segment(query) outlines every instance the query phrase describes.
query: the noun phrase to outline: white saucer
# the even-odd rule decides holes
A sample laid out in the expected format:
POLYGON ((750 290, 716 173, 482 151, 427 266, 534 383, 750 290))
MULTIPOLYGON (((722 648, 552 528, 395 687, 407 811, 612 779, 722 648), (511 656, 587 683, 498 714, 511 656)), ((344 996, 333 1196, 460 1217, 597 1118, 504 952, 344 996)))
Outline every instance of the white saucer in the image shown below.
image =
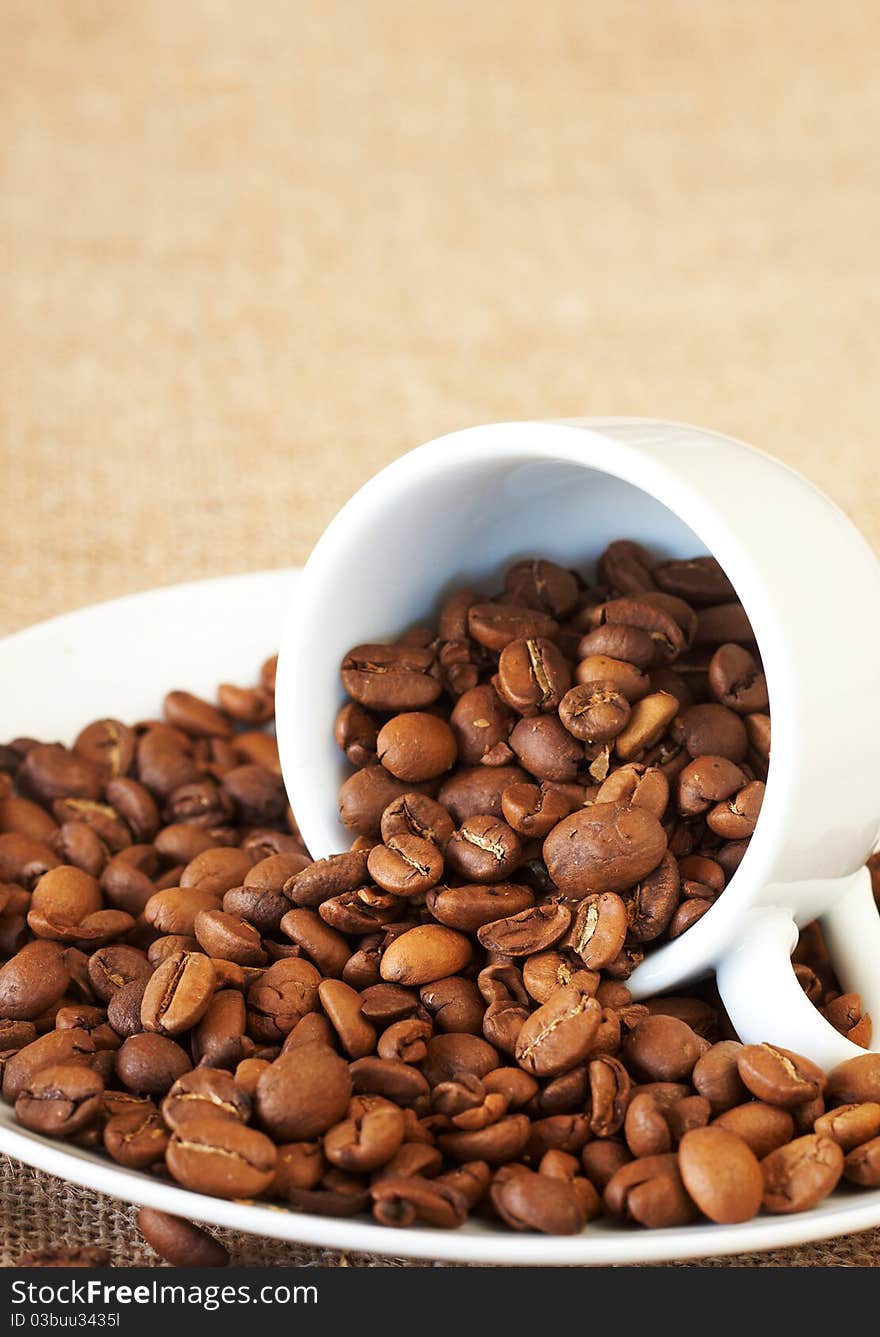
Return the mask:
MULTIPOLYGON (((111 715, 130 721, 158 714, 164 692, 176 686, 212 697, 218 681, 252 682, 262 660, 277 650, 286 604, 295 587, 297 570, 250 574, 176 586, 93 606, 52 620, 0 640, 0 742, 21 735, 68 742, 91 719, 111 715)), ((566 1238, 510 1234, 477 1222, 455 1232, 422 1229, 396 1230, 367 1221, 316 1217, 273 1207, 241 1204, 194 1194, 139 1172, 123 1169, 101 1155, 42 1138, 16 1124, 11 1107, 0 1102, 0 1149, 28 1164, 103 1193, 196 1220, 296 1242, 337 1249, 458 1262, 511 1265, 633 1264, 779 1248, 880 1226, 880 1190, 858 1192, 843 1188, 810 1213, 762 1218, 736 1226, 701 1225, 652 1232, 593 1222, 579 1236, 566 1238)))

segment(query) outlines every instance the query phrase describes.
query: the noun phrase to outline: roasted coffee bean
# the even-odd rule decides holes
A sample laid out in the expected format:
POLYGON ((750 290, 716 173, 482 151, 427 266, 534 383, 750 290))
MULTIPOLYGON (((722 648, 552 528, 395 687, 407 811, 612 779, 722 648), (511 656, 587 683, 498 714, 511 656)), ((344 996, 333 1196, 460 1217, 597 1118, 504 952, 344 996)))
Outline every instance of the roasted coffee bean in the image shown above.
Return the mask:
POLYGON ((103 1082, 97 1072, 82 1064, 66 1064, 62 1063, 39 1069, 16 1098, 15 1111, 17 1120, 30 1130, 49 1136, 68 1137, 81 1132, 97 1122, 102 1112, 103 1082))
POLYGON ((57 830, 51 839, 51 845, 65 864, 71 864, 94 877, 99 877, 108 863, 109 855, 108 848, 91 827, 80 821, 65 821, 57 830))
POLYGON ((826 1097, 830 1104, 860 1103, 868 1101, 880 1103, 880 1055, 873 1053, 846 1060, 835 1067, 829 1075, 827 1084, 826 1097))
POLYGON ((85 1030, 75 1028, 68 1030, 47 1032, 23 1046, 8 1057, 3 1069, 2 1094, 7 1103, 14 1104, 20 1095, 32 1082, 40 1071, 52 1066, 80 1063, 90 1066, 94 1061, 96 1047, 92 1038, 85 1030))
POLYGON ((653 566, 652 575, 657 585, 662 590, 680 597, 695 605, 715 604, 734 597, 735 592, 729 580, 715 558, 708 556, 687 560, 673 560, 653 566))
POLYGON ((460 933, 443 925, 426 924, 410 929, 392 942, 383 954, 380 967, 382 979, 407 986, 421 985, 455 974, 467 965, 471 956, 471 948, 467 938, 460 933))
POLYGON ((699 608, 697 615, 697 633, 694 637, 694 646, 719 646, 730 640, 741 644, 754 642, 754 631, 742 604, 737 602, 712 604, 706 608, 699 608))
POLYGON ((205 1231, 190 1222, 152 1208, 144 1207, 139 1210, 137 1218, 138 1226, 145 1240, 158 1255, 174 1267, 223 1267, 229 1265, 229 1254, 226 1248, 205 1231))
POLYGON ((345 938, 327 924, 312 910, 301 908, 293 908, 286 913, 280 923, 281 930, 314 964, 323 976, 335 978, 340 976, 351 954, 351 949, 345 938))
POLYGON ((621 1166, 607 1183, 604 1192, 604 1203, 613 1216, 633 1220, 644 1226, 657 1228, 689 1224, 697 1218, 697 1210, 682 1182, 678 1167, 678 1157, 672 1153, 633 1160, 621 1166))
POLYGON ((672 662, 683 652, 687 643, 685 635, 674 616, 661 605, 651 603, 638 596, 628 597, 624 596, 597 606, 593 611, 593 623, 596 627, 609 623, 639 628, 647 632, 654 643, 656 657, 664 663, 672 662))
POLYGON ((559 705, 559 718, 566 729, 577 739, 592 743, 605 743, 617 738, 628 725, 632 712, 630 704, 623 692, 611 681, 577 685, 566 693, 559 705))
POLYGON ((212 998, 216 984, 216 974, 211 960, 201 953, 176 953, 165 960, 148 979, 141 1003, 141 1020, 144 1030, 171 1036, 190 1029, 203 1017, 212 998))
POLYGON ((371 1173, 387 1163, 399 1149, 404 1140, 405 1124, 402 1109, 380 1096, 354 1096, 351 1102, 348 1118, 333 1126, 324 1136, 324 1154, 332 1164, 349 1173, 371 1173))
POLYGON ((750 838, 754 832, 763 801, 765 787, 763 782, 756 780, 750 782, 725 802, 716 804, 707 815, 707 825, 716 834, 727 840, 738 840, 750 838))
POLYGON ((589 1054, 600 1023, 601 1007, 591 995, 583 993, 574 983, 558 990, 531 1015, 520 1031, 516 1044, 516 1061, 527 1071, 540 1078, 564 1072, 585 1060, 589 1054))
POLYGON ((189 892, 197 892, 203 896, 220 896, 235 886, 241 886, 254 861, 244 849, 229 849, 222 845, 204 850, 189 862, 181 874, 181 887, 189 892))
POLYGON ((479 929, 477 934, 480 944, 491 951, 512 957, 529 955, 548 950, 566 933, 571 922, 571 911, 562 903, 536 906, 485 924, 479 929))
POLYGON ((223 712, 238 723, 261 724, 271 719, 274 712, 274 685, 271 691, 264 687, 246 688, 222 682, 218 687, 218 701, 223 712))
POLYGON ((521 719, 515 726, 510 735, 509 744, 521 765, 539 780, 559 782, 567 782, 575 780, 584 760, 583 745, 571 735, 556 715, 539 715, 534 717, 521 719))
POLYGON ((480 884, 457 887, 436 887, 427 893, 426 906, 432 916, 442 924, 466 933, 474 933, 484 925, 531 908, 535 897, 528 888, 517 884, 503 883, 480 884))
POLYGON ((503 749, 509 762, 513 757, 506 745, 515 717, 490 684, 481 684, 461 694, 453 709, 449 721, 455 740, 460 762, 470 767, 483 763, 486 758, 495 759, 503 749))
POLYGON ((621 897, 611 892, 587 895, 578 905, 571 931, 571 948, 580 958, 588 969, 598 970, 616 958, 623 947, 627 931, 627 908, 621 897))
POLYGON ((234 1069, 245 1055, 245 1035, 247 1020, 244 996, 237 988, 219 989, 213 996, 203 1016, 193 1029, 192 1038, 193 1057, 196 1062, 215 1068, 234 1069))
MULTIPOLYGON (((45 872, 58 866, 62 861, 46 843, 15 832, 0 833, 0 881, 16 884, 30 889, 45 872)), ((519 771, 516 778, 525 778, 519 771)))
POLYGON ((5 797, 0 788, 0 832, 15 833, 40 842, 50 842, 58 829, 58 823, 39 804, 28 799, 11 793, 11 781, 5 797))
POLYGON ((740 767, 724 757, 704 755, 690 762, 679 774, 677 795, 679 812, 686 817, 693 817, 706 812, 714 805, 735 795, 744 785, 745 777, 740 767))
POLYGON ((625 727, 615 735, 614 745, 617 755, 624 761, 632 761, 642 756, 662 738, 669 725, 679 712, 676 698, 663 691, 648 694, 635 703, 625 727))
POLYGON ((369 875, 383 889, 398 896, 417 896, 425 893, 439 881, 444 872, 444 857, 433 842, 416 836, 404 835, 390 837, 385 844, 378 845, 369 851, 367 863, 369 875))
POLYGON ((362 706, 381 711, 419 710, 435 701, 441 692, 441 684, 433 651, 419 646, 366 644, 357 646, 346 655, 341 665, 341 678, 344 691, 362 706))
POLYGON ((442 854, 454 829, 454 823, 444 808, 428 796, 415 793, 407 793, 391 802, 382 814, 380 832, 382 840, 387 844, 394 838, 408 836, 433 843, 442 854))
POLYGON ((265 767, 254 763, 247 763, 225 772, 222 777, 223 792, 232 800, 239 821, 251 824, 267 824, 282 819, 287 803, 282 777, 265 767))
POLYGON ((455 736, 448 723, 432 714, 421 712, 410 712, 397 715, 382 726, 377 738, 377 755, 379 761, 396 779, 407 782, 418 782, 434 779, 450 769, 456 760, 457 748, 455 736))
POLYGON ((526 772, 518 766, 499 765, 495 766, 478 766, 457 768, 450 777, 445 780, 437 799, 458 825, 474 815, 487 815, 502 818, 502 794, 509 785, 529 780, 526 772))
POLYGON ((414 1015, 393 1023, 382 1033, 378 1043, 378 1050, 380 1057, 410 1063, 419 1063, 425 1058, 427 1051, 426 1041, 430 1038, 433 1030, 431 1022, 420 1015, 414 1015))
POLYGON ((485 1005, 474 981, 457 977, 448 977, 423 986, 420 990, 420 998, 426 1010, 432 1017, 438 1029, 445 1032, 482 1035, 485 1005))
POLYGON ((163 1161, 168 1142, 169 1135, 158 1112, 148 1101, 143 1107, 136 1107, 111 1115, 103 1129, 103 1140, 105 1148, 113 1160, 127 1168, 144 1170, 163 1161))
POLYGON ((356 891, 344 893, 323 902, 319 908, 319 915, 328 924, 343 934, 367 934, 378 928, 392 923, 401 915, 401 903, 399 897, 372 887, 362 887, 356 891))
POLYGON ((650 1015, 638 1023, 625 1039, 623 1047, 624 1059, 647 1081, 675 1082, 690 1078, 697 1061, 709 1046, 684 1022, 673 1016, 650 1015))
POLYGON ((477 815, 465 820, 449 840, 445 855, 446 866, 458 876, 479 884, 501 882, 507 879, 521 861, 522 845, 517 833, 503 821, 488 815, 477 815))
POLYGON ((74 866, 62 865, 43 874, 35 885, 30 904, 30 913, 43 915, 47 920, 78 925, 89 916, 100 911, 104 905, 98 881, 74 866))
POLYGON ((124 1042, 116 1054, 116 1072, 126 1089, 142 1094, 154 1096, 164 1095, 177 1079, 191 1068, 190 1060, 182 1047, 166 1036, 145 1033, 131 1035, 124 1042))
POLYGON ((489 650, 499 653, 512 641, 527 639, 553 638, 558 626, 554 618, 542 611, 510 603, 498 603, 486 602, 471 605, 468 610, 468 631, 471 638, 489 650))
POLYGON ((718 702, 742 715, 766 711, 768 704, 768 696, 766 679, 753 655, 742 646, 732 643, 718 647, 709 665, 709 684, 713 694, 718 702))
POLYGON ((422 1065, 422 1071, 432 1088, 443 1081, 456 1080, 466 1072, 481 1079, 500 1065, 497 1050, 482 1038, 465 1034, 434 1035, 427 1043, 427 1056, 422 1065))
POLYGON ((172 1130, 177 1130, 192 1119, 208 1116, 229 1118, 242 1122, 248 1121, 251 1110, 250 1100, 239 1088, 229 1072, 204 1066, 186 1073, 175 1081, 162 1103, 162 1114, 166 1124, 172 1130))
POLYGON ((372 836, 379 833, 383 812, 391 802, 418 787, 415 783, 396 780, 383 766, 377 764, 357 771, 343 784, 339 796, 339 810, 342 823, 358 835, 372 836))
POLYGON ((467 614, 470 606, 479 601, 479 596, 472 588, 462 588, 454 591, 442 602, 438 618, 438 636, 441 641, 450 641, 463 640, 468 636, 467 623, 467 614))
POLYGON ((546 839, 543 848, 545 862, 555 884, 568 895, 607 891, 624 891, 634 886, 660 863, 666 848, 666 836, 657 819, 644 809, 602 802, 573 814, 559 823, 546 839))
POLYGON ((615 1138, 603 1138, 590 1142, 581 1150, 581 1162, 585 1176, 597 1190, 602 1196, 608 1184, 622 1166, 631 1162, 632 1158, 624 1144, 615 1138))
POLYGON ((342 980, 322 980, 318 988, 319 1000, 338 1037, 343 1049, 351 1059, 359 1059, 373 1052, 376 1045, 376 1032, 374 1026, 363 1016, 360 995, 342 980))
POLYGON ((863 1187, 875 1188, 880 1186, 880 1137, 876 1137, 853 1149, 845 1158, 844 1167, 844 1177, 850 1182, 863 1187))
POLYGON ((505 592, 514 604, 544 611, 556 619, 572 612, 578 600, 579 588, 577 579, 572 572, 547 559, 537 559, 518 562, 508 570, 505 576, 505 592))
POLYGON ((702 898, 686 899, 675 912, 667 930, 667 939, 672 940, 680 936, 697 922, 712 906, 712 900, 702 898))
POLYGON ((228 718, 208 702, 190 693, 182 691, 173 691, 166 695, 163 705, 165 717, 171 725, 194 737, 212 737, 225 738, 231 736, 232 728, 228 718))
POLYGON ((264 964, 267 958, 262 946, 260 932, 246 920, 222 910, 201 910, 195 917, 194 925, 195 935, 200 946, 207 955, 234 962, 243 966, 259 966, 264 964))
POLYGON ((315 967, 301 958, 278 960, 254 980, 247 992, 248 1031, 255 1040, 269 1044, 280 1043, 302 1017, 318 1008, 318 986, 322 979, 315 967))
POLYGON ((643 671, 652 667, 655 656, 655 644, 649 632, 639 628, 623 624, 605 623, 595 628, 582 637, 577 650, 579 660, 606 659, 643 671))
POLYGON ((380 1224, 399 1227, 411 1225, 418 1221, 436 1228, 452 1228, 462 1225, 466 1217, 469 1204, 466 1199, 453 1185, 420 1175, 383 1174, 371 1184, 370 1193, 373 1203, 373 1216, 380 1224))
POLYGON ((739 1074, 737 1063, 743 1047, 738 1041, 723 1040, 709 1047, 698 1059, 693 1070, 691 1080, 698 1093, 708 1100, 715 1115, 730 1110, 745 1101, 749 1094, 739 1074))
POLYGON ((626 904, 627 928, 629 935, 635 942, 642 943, 656 940, 668 927, 679 903, 680 889, 680 877, 678 864, 672 855, 667 852, 657 867, 637 884, 626 904))
POLYGON ((352 1089, 352 1080, 346 1062, 329 1047, 318 1043, 312 1043, 280 1056, 263 1071, 257 1081, 254 1104, 257 1119, 272 1137, 281 1142, 303 1141, 317 1137, 346 1116, 352 1089))
POLYGON ((396 1059, 386 1059, 370 1055, 358 1059, 350 1065, 353 1092, 357 1094, 381 1096, 403 1107, 413 1107, 421 1104, 427 1099, 429 1092, 427 1081, 416 1067, 396 1059))
POLYGON ((175 1180, 190 1190, 224 1198, 247 1198, 259 1196, 271 1183, 277 1159, 276 1147, 269 1138, 255 1129, 246 1127, 234 1121, 213 1116, 191 1119, 171 1136, 166 1155, 167 1166, 175 1180))
POLYGON ((503 791, 501 802, 503 815, 509 826, 520 835, 530 839, 543 839, 562 819, 570 814, 572 806, 565 795, 547 783, 540 784, 521 783, 512 785, 503 791))
POLYGON ((67 990, 70 980, 70 973, 66 964, 63 950, 57 943, 38 940, 25 944, 0 970, 0 1017, 14 1021, 32 1020, 40 1017, 58 1003, 67 990))
POLYGON ((664 816, 669 799, 669 782, 660 768, 639 763, 629 763, 614 770, 600 786, 595 798, 596 805, 610 804, 630 805, 645 809, 659 820, 664 816))
POLYGON ((529 1119, 523 1114, 510 1114, 483 1128, 440 1134, 437 1140, 438 1147, 455 1162, 483 1161, 492 1166, 502 1165, 515 1160, 523 1154, 529 1137, 529 1119))
POLYGON ((744 760, 748 749, 748 739, 743 721, 738 714, 720 704, 708 703, 692 706, 679 716, 673 728, 673 736, 684 745, 692 758, 708 755, 722 757, 738 764, 744 760))
POLYGON ((760 1209, 764 1188, 761 1166, 754 1153, 740 1137, 717 1125, 712 1127, 695 1128, 684 1134, 678 1152, 679 1170, 687 1192, 704 1214, 717 1223, 731 1224, 751 1219, 760 1209))
POLYGON ((672 1150, 672 1135, 665 1112, 657 1100, 651 1094, 636 1092, 628 1104, 624 1124, 625 1143, 635 1158, 664 1154, 672 1150))
MULTIPOLYGON (((604 690, 615 690, 632 706, 647 695, 650 690, 650 680, 647 673, 633 663, 603 654, 590 653, 580 660, 575 670, 575 681, 579 685, 591 690, 597 684, 604 690)), ((581 642, 582 650, 586 642, 581 642)))
POLYGON ((73 797, 98 800, 101 795, 103 775, 101 766, 78 752, 69 750, 59 744, 37 744, 29 749, 17 773, 17 781, 27 793, 41 802, 49 804, 58 798, 73 797))
POLYGON ((795 1139, 772 1152, 762 1160, 761 1165, 764 1181, 763 1205, 765 1210, 774 1214, 788 1213, 812 1209, 833 1191, 842 1175, 844 1167, 844 1153, 836 1141, 820 1135, 812 1134, 795 1139))
POLYGON ((576 1234, 582 1230, 587 1216, 582 1200, 573 1183, 544 1173, 537 1173, 523 1166, 502 1166, 493 1179, 490 1193, 492 1204, 504 1222, 515 1230, 532 1230, 550 1234, 576 1234))
POLYGON ((623 1126, 632 1090, 632 1082, 624 1065, 617 1059, 607 1054, 591 1060, 589 1066, 590 1116, 591 1131, 597 1138, 608 1138, 619 1132, 623 1126))
POLYGON ((118 1036, 125 1038, 139 1034, 143 1029, 140 1014, 143 997, 146 990, 147 977, 131 981, 115 991, 110 998, 107 1005, 108 1022, 118 1036))
POLYGON ((283 886, 284 894, 296 905, 315 908, 326 900, 342 893, 355 890, 367 881, 367 853, 363 851, 352 851, 319 860, 293 875, 283 886))
MULTIPOLYGON (((174 789, 169 796, 164 810, 167 819, 173 823, 189 825, 209 831, 220 828, 233 817, 233 801, 212 778, 205 777, 199 780, 174 789)), ((214 844, 221 843, 215 840, 214 844)))
POLYGON ((825 1078, 820 1068, 808 1060, 787 1050, 766 1044, 744 1046, 738 1055, 737 1066, 740 1078, 751 1093, 760 1100, 770 1104, 791 1108, 813 1100, 825 1090, 825 1078))
POLYGON ((284 1200, 292 1191, 316 1188, 327 1171, 327 1164, 319 1143, 303 1141, 281 1145, 277 1148, 278 1156, 275 1173, 267 1196, 284 1200))
POLYGON ((860 1104, 842 1105, 816 1119, 814 1129, 817 1134, 830 1137, 840 1145, 845 1152, 850 1152, 855 1148, 880 1136, 880 1103, 868 1101, 860 1104))
POLYGON ((608 545, 598 562, 599 577, 604 583, 622 594, 635 594, 657 588, 652 573, 655 562, 646 549, 636 542, 629 540, 617 540, 608 545))
MULTIPOLYGON (((264 854, 245 874, 242 890, 279 895, 290 880, 310 866, 310 860, 299 851, 282 849, 264 854)), ((274 837, 283 838, 281 833, 272 833, 274 839, 268 842, 268 831, 265 835, 267 845, 276 843, 274 837)), ((250 851, 250 845, 243 845, 250 851)))
POLYGON ((497 684, 499 695, 520 715, 528 717, 538 713, 556 710, 571 685, 571 670, 565 657, 553 641, 540 638, 527 638, 510 641, 504 648, 499 658, 497 684))
POLYGON ((218 909, 220 899, 216 893, 192 888, 175 887, 156 892, 149 900, 144 908, 144 918, 159 934, 168 935, 194 937, 195 919, 200 911, 218 909))
POLYGON ((351 764, 358 768, 376 763, 376 742, 378 731, 378 726, 373 716, 366 710, 355 702, 348 702, 338 712, 334 726, 334 737, 337 744, 344 753, 351 764))

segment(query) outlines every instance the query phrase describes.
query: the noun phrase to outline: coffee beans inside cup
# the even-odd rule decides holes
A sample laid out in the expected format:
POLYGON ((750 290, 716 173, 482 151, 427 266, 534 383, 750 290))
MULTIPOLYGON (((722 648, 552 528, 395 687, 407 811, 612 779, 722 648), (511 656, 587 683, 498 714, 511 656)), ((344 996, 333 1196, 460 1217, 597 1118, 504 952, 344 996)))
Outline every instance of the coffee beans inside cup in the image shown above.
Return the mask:
MULTIPOLYGON (((352 848, 312 863, 287 806, 271 726, 274 663, 250 686, 222 684, 213 703, 176 689, 165 698, 163 717, 128 724, 108 718, 86 725, 71 747, 16 738, 0 749, 0 1037, 3 1095, 24 1128, 104 1152, 120 1165, 220 1197, 264 1200, 323 1215, 370 1215, 383 1225, 457 1227, 472 1215, 515 1230, 574 1233, 601 1214, 646 1227, 810 1209, 839 1183, 880 1187, 880 1058, 865 1053, 826 1076, 798 1054, 736 1040, 710 981, 679 995, 635 1004, 625 981, 645 952, 687 931, 724 893, 758 820, 770 753, 769 703, 757 646, 736 595, 712 558, 663 562, 625 540, 604 552, 594 584, 547 560, 516 562, 491 596, 464 590, 447 597, 432 625, 403 631, 396 644, 354 646, 340 667, 347 698, 335 722, 336 739, 354 769, 339 797, 352 848)), ((839 1031, 865 1046, 872 1026, 857 995, 840 992, 817 926, 808 928, 794 955, 802 988, 839 1031)), ((149 1220, 147 1237, 172 1261, 211 1244, 185 1225, 149 1220)))

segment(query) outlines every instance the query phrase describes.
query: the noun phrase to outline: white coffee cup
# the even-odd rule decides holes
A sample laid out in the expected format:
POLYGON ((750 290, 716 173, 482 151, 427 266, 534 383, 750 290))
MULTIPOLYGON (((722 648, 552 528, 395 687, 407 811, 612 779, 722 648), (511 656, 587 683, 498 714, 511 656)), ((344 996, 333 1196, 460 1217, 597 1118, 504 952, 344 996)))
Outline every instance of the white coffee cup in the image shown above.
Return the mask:
POLYGON ((349 769, 333 740, 334 718, 342 699, 338 664, 354 644, 390 638, 435 612, 439 594, 463 584, 496 588, 502 568, 520 557, 541 555, 587 571, 610 540, 634 537, 659 556, 680 557, 710 550, 724 567, 751 619, 766 670, 773 722, 772 754, 762 814, 744 859, 718 902, 683 936, 651 953, 628 981, 637 998, 673 989, 713 970, 735 1028, 745 1042, 769 1041, 809 1056, 827 1068, 862 1051, 831 1027, 803 994, 788 961, 800 927, 819 917, 842 985, 859 993, 880 1032, 880 924, 865 863, 880 837, 880 562, 844 513, 802 477, 763 452, 713 432, 657 420, 612 420, 496 423, 452 433, 404 455, 368 482, 331 521, 303 571, 285 629, 277 679, 277 728, 284 778, 305 841, 316 859, 349 847, 351 836, 338 821, 337 792, 349 769))

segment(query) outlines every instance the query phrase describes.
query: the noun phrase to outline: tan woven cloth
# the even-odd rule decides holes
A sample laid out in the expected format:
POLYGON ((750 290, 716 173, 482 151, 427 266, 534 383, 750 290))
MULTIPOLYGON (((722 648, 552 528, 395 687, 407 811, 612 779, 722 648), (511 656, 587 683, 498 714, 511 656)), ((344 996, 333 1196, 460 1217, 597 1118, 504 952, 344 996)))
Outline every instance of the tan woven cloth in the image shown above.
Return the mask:
MULTIPOLYGON (((0 15, 0 500, 0 633, 74 606, 158 583, 300 561, 343 498, 383 463, 418 441, 477 420, 612 413, 663 416, 711 425, 769 448, 816 479, 880 544, 880 471, 876 466, 876 130, 880 109, 876 64, 880 10, 872 1, 744 0, 734 6, 630 0, 422 0, 263 0, 256 6, 229 0, 6 0, 0 15)), ((116 1258, 134 1258, 129 1210, 5 1166, 2 1229, 8 1253, 50 1238, 108 1238, 116 1258)), ((784 1255, 804 1264, 880 1258, 877 1235, 784 1255)))

